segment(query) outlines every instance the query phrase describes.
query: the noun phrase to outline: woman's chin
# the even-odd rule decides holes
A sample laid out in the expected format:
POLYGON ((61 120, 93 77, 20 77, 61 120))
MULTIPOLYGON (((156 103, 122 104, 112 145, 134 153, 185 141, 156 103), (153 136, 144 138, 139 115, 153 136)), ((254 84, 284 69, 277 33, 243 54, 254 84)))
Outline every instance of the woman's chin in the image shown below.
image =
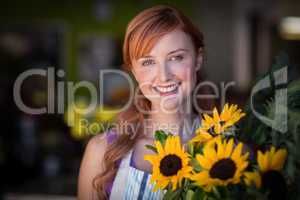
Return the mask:
POLYGON ((158 110, 160 112, 173 113, 178 112, 181 107, 182 107, 184 103, 183 103, 185 98, 180 94, 172 94, 174 95, 163 96, 157 99, 158 98, 153 99, 149 98, 149 101, 150 99, 152 105, 155 105, 152 107, 154 110, 158 110))
POLYGON ((179 100, 178 96, 174 96, 174 97, 163 98, 161 102, 160 103, 160 110, 163 111, 170 113, 177 112, 180 107, 180 98, 179 100))

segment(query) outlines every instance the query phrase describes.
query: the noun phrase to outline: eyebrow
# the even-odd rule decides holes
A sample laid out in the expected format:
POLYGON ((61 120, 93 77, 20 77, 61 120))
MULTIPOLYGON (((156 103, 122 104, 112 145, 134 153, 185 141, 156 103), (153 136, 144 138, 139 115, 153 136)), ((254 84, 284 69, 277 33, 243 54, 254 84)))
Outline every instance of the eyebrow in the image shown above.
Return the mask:
POLYGON ((188 52, 188 50, 187 49, 179 48, 181 49, 174 50, 168 53, 167 55, 169 55, 175 53, 179 51, 184 51, 188 52))
MULTIPOLYGON (((188 52, 188 50, 186 49, 181 48, 179 49, 178 49, 171 51, 166 55, 169 55, 180 51, 184 51, 188 52)), ((154 57, 150 55, 145 55, 147 56, 144 56, 138 59, 138 60, 147 59, 145 58, 150 58, 154 57)))

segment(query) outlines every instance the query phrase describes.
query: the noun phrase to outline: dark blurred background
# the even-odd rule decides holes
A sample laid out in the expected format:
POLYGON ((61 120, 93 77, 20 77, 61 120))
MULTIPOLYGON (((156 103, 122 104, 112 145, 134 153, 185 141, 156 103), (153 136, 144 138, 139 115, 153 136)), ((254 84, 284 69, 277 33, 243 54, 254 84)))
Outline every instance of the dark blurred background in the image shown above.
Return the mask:
POLYGON ((253 80, 259 75, 267 71, 276 55, 283 51, 289 55, 290 61, 299 68, 300 62, 300 0, 228 0, 224 1, 212 0, 185 1, 133 0, 128 1, 114 0, 83 0, 73 1, 69 0, 53 1, 46 0, 8 1, 3 0, 0 7, 0 96, 1 122, 0 149, 0 199, 34 199, 55 197, 63 199, 75 199, 79 168, 85 145, 91 135, 101 132, 102 128, 114 120, 114 114, 103 114, 103 110, 112 111, 125 102, 129 92, 123 79, 117 76, 112 76, 105 79, 101 93, 98 79, 99 69, 120 69, 122 62, 121 49, 126 26, 130 19, 143 9, 158 4, 166 3, 177 7, 190 17, 204 34, 206 47, 205 52, 206 59, 203 68, 204 79, 213 82, 221 87, 222 83, 234 82, 234 85, 227 89, 226 101, 244 105, 250 91, 253 80), (29 114, 20 110, 13 98, 13 87, 20 74, 31 69, 43 69, 55 78, 54 85, 49 85, 48 76, 33 75, 25 79, 21 88, 21 96, 24 104, 33 108, 49 107, 49 103, 54 105, 54 112, 46 114, 29 114), (74 111, 74 105, 83 109, 91 99, 84 88, 77 91, 73 102, 67 101, 67 83, 76 83, 83 80, 90 81, 104 98, 104 108, 97 107, 92 113, 82 115, 74 111), (89 130, 81 129, 78 125, 80 119, 85 119, 89 126, 89 130), (54 90, 54 97, 49 97, 49 88, 54 90), (58 91, 59 82, 64 90, 63 94, 58 91), (100 130, 94 123, 104 125, 100 130), (63 101, 63 107, 59 107, 63 101))

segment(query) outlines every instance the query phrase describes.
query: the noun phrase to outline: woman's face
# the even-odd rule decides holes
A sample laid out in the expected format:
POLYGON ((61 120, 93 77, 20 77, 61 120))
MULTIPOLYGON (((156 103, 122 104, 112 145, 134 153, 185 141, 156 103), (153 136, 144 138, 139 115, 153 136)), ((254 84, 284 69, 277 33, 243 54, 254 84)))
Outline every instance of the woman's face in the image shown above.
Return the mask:
POLYGON ((149 54, 136 60, 133 60, 132 65, 133 63, 132 71, 138 83, 140 89, 144 96, 151 101, 152 109, 164 110, 167 111, 176 109, 185 103, 188 97, 190 97, 196 82, 196 72, 200 67, 202 63, 202 52, 200 48, 196 53, 192 40, 188 34, 176 28, 175 30, 161 37, 151 50, 149 54))

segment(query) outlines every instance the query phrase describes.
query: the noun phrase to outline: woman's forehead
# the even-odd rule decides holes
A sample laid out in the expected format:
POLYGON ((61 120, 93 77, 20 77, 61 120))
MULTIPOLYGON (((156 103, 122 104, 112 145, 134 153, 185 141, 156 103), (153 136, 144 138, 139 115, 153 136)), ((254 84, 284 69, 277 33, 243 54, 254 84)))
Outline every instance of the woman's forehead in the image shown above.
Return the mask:
POLYGON ((148 56, 153 56, 163 54, 168 54, 171 52, 176 51, 180 49, 183 49, 189 51, 193 50, 194 46, 191 39, 189 35, 182 31, 182 30, 177 29, 164 35, 160 38, 158 40, 153 46, 149 53, 144 53, 146 54, 141 57, 148 56))

